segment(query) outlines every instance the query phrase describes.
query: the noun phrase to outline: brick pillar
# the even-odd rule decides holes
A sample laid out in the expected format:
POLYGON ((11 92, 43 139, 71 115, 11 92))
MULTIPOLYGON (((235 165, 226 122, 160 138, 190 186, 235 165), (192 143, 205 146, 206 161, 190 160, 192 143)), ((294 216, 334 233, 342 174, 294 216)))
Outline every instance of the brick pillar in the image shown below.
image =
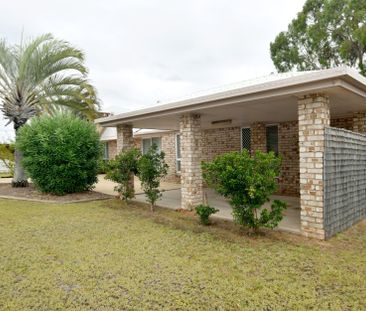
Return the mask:
POLYGON ((131 125, 118 125, 117 128, 117 153, 119 153, 123 150, 128 150, 133 148, 134 146, 133 133, 133 129, 131 125))
POLYGON ((299 99, 298 104, 299 134, 300 178, 300 194, 301 216, 301 228, 303 235, 320 239, 325 239, 324 216, 324 190, 323 169, 325 145, 325 127, 330 125, 329 99, 326 96, 318 94, 313 94, 299 99))
POLYGON ((359 133, 366 134, 366 112, 355 112, 353 116, 353 131, 359 133))
POLYGON ((180 116, 181 151, 181 208, 190 210, 203 202, 202 175, 201 168, 202 146, 201 119, 200 121, 200 115, 187 114, 180 116))
POLYGON ((260 122, 256 122, 256 123, 251 124, 251 151, 252 153, 256 151, 258 151, 267 152, 266 141, 266 128, 265 124, 260 122))
MULTIPOLYGON (((128 125, 124 124, 122 125, 118 125, 117 128, 117 155, 122 151, 130 150, 130 149, 134 148, 133 129, 132 125, 128 125)), ((131 188, 134 189, 134 177, 135 176, 131 175, 130 184, 131 188)))

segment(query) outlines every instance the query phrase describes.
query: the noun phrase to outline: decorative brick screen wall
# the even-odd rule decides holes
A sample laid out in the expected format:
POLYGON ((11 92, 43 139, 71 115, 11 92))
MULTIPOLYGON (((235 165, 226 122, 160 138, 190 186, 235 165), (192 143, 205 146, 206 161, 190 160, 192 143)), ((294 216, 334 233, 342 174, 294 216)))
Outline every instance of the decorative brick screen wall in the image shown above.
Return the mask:
POLYGON ((366 136, 361 134, 341 129, 327 127, 325 133, 326 138, 325 145, 324 178, 325 186, 324 199, 325 203, 324 210, 324 223, 326 239, 337 233, 351 226, 355 223, 366 217, 366 136))

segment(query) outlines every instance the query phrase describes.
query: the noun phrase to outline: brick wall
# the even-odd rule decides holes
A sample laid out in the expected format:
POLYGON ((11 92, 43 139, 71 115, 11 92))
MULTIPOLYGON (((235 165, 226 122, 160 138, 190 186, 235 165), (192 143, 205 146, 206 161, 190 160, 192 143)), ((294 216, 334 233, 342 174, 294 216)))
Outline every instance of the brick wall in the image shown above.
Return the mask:
POLYGON ((202 140, 202 161, 211 161, 216 155, 226 153, 232 151, 241 151, 240 132, 240 127, 229 127, 227 128, 209 129, 203 131, 202 140))
POLYGON ((282 158, 281 173, 279 183, 279 194, 299 196, 299 145, 298 141, 299 137, 298 130, 298 121, 291 121, 289 122, 283 122, 278 124, 278 134, 279 154, 282 158))
POLYGON ((258 122, 257 123, 253 123, 251 126, 251 151, 260 151, 265 152, 267 151, 266 144, 266 126, 264 123, 258 122))
POLYGON ((169 167, 167 176, 164 179, 165 181, 170 182, 175 182, 179 183, 180 181, 180 173, 177 173, 176 158, 176 133, 178 132, 170 132, 162 135, 162 149, 165 153, 165 160, 169 167))
POLYGON ((117 154, 117 140, 112 140, 107 142, 108 146, 108 153, 109 159, 114 159, 117 154))
POLYGON ((351 116, 347 116, 343 117, 336 117, 331 119, 330 124, 331 127, 341 128, 349 130, 353 130, 353 117, 351 116))

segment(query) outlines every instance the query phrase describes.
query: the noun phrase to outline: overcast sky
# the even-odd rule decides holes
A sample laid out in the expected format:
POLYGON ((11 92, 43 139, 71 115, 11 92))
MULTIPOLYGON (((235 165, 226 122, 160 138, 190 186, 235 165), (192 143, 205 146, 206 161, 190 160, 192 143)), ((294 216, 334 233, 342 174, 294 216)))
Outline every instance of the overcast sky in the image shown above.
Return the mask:
MULTIPOLYGON (((189 94, 201 90, 269 74, 276 71, 270 58, 269 45, 279 31, 286 30, 289 23, 301 9, 306 0, 261 0, 257 1, 241 0, 118 0, 51 0, 12 0, 1 3, 0 24, 1 36, 12 43, 19 43, 22 29, 26 37, 51 32, 57 37, 68 41, 85 51, 87 57, 86 62, 90 70, 90 79, 99 92, 103 111, 118 113, 154 105, 159 101, 164 101, 189 94)), ((3 120, 0 124, 0 142, 12 138, 12 130, 10 125, 5 128, 3 120)))

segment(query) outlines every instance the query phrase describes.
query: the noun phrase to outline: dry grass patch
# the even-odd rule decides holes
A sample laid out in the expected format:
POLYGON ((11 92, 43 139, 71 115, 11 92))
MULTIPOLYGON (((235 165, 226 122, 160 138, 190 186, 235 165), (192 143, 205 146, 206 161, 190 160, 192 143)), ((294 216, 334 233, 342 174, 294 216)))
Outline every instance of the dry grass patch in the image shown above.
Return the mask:
POLYGON ((193 215, 161 209, 152 214, 146 205, 134 203, 124 207, 120 201, 114 200, 64 205, 0 200, 0 310, 7 310, 176 310, 350 310, 366 310, 366 222, 361 223, 344 233, 327 242, 320 242, 280 232, 269 232, 263 236, 249 237, 246 232, 229 222, 214 220, 214 226, 201 226, 193 215))

